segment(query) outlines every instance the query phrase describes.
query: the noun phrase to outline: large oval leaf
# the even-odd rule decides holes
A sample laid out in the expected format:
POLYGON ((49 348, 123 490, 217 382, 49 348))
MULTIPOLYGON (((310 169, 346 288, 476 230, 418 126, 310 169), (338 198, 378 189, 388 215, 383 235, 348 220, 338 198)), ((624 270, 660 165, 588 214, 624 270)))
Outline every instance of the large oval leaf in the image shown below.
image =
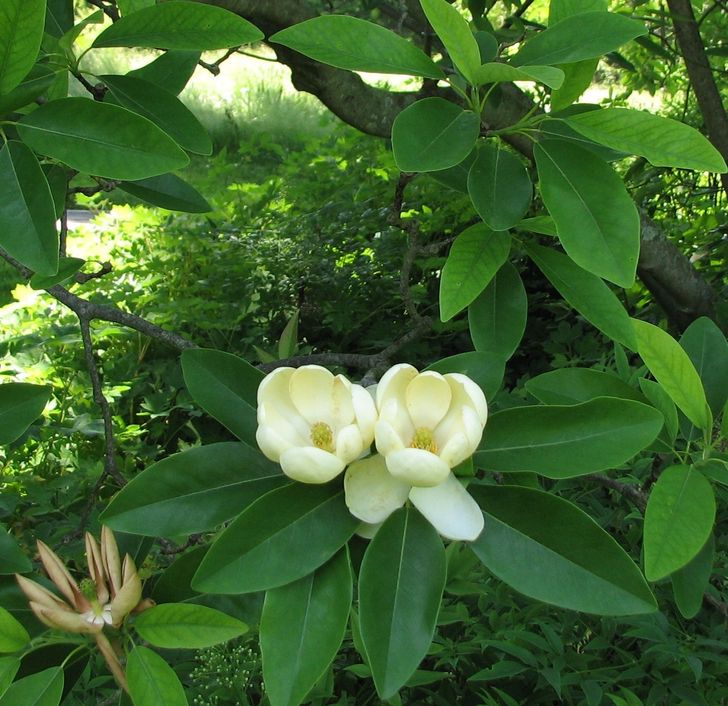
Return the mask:
POLYGON ((540 181, 540 190, 545 205, 555 221, 559 238, 568 255, 581 267, 622 287, 630 287, 634 282, 639 250, 640 223, 638 212, 622 181, 609 165, 591 152, 576 145, 560 140, 544 140, 536 145, 534 149, 540 181))
POLYGON ((335 482, 325 485, 294 483, 272 491, 253 503, 218 537, 203 560, 193 580, 193 589, 213 593, 244 593, 274 588, 294 581, 312 572, 333 556, 351 537, 359 523, 348 511, 340 485, 335 482))
POLYGON ((45 20, 46 0, 3 0, 0 16, 0 94, 7 94, 17 86, 28 73, 35 63, 42 41, 45 20))
POLYGON ((499 62, 482 64, 475 73, 475 84, 482 84, 518 81, 540 82, 554 89, 560 88, 564 80, 564 73, 562 69, 550 66, 525 66, 520 68, 499 62))
POLYGON ((531 406, 508 409, 494 414, 488 421, 480 448, 474 458, 476 466, 490 470, 507 472, 530 471, 552 478, 568 478, 617 467, 648 446, 657 436, 663 425, 663 415, 653 407, 631 400, 603 397, 573 406, 531 406))
POLYGON ((614 397, 645 402, 644 396, 637 390, 615 375, 588 368, 564 368, 545 373, 532 378, 525 383, 526 390, 542 403, 550 405, 567 405, 583 403, 598 397, 614 397))
POLYGON ((706 317, 700 317, 691 323, 680 338, 680 345, 685 350, 694 366, 703 384, 707 401, 714 415, 718 415, 723 409, 728 399, 728 343, 725 336, 718 326, 710 319, 706 317))
POLYGON ((8 532, 4 527, 0 525, 0 574, 10 574, 31 572, 32 565, 26 554, 22 551, 15 539, 8 532))
POLYGON ((260 29, 241 17, 220 7, 192 2, 174 0, 142 9, 123 17, 100 34, 93 43, 93 47, 142 47, 200 51, 228 48, 261 40, 264 36, 260 29))
POLYGON ((383 27, 358 18, 340 15, 321 15, 284 29, 272 35, 269 41, 283 45, 315 60, 338 68, 359 71, 401 74, 440 79, 445 77, 441 69, 423 52, 413 44, 397 34, 383 27))
POLYGON ((478 137, 480 126, 479 118, 474 112, 462 109, 455 104, 441 98, 433 97, 417 101, 403 110, 395 119, 392 129, 392 146, 395 162, 402 172, 428 172, 450 168, 462 162, 472 150, 478 137))
POLYGON ((715 498, 711 484, 700 472, 689 466, 678 465, 665 469, 652 488, 645 513, 644 528, 644 550, 645 574, 649 581, 656 581, 683 567, 698 554, 710 536, 715 519, 716 507, 715 498))
POLYGON ((20 667, 21 662, 19 658, 15 656, 6 656, 0 658, 0 698, 5 693, 12 683, 20 667))
POLYGON ((48 102, 18 122, 18 131, 25 142, 39 153, 59 160, 79 171, 112 179, 133 180, 159 175, 186 166, 190 160, 183 150, 165 133, 150 121, 124 108, 83 98, 67 98, 48 102))
POLYGON ((189 184, 174 174, 166 174, 137 181, 121 181, 118 188, 150 204, 169 210, 196 213, 208 212, 212 210, 211 206, 200 193, 189 184))
POLYGON ((46 91, 53 84, 57 73, 44 64, 36 64, 13 90, 5 94, 0 95, 0 115, 5 115, 34 101, 46 91))
POLYGON ((406 683, 425 655, 432 641, 446 577, 446 563, 443 545, 435 529, 413 508, 403 508, 392 514, 378 531, 364 555, 359 578, 360 631, 368 662, 379 696, 383 699, 390 698, 406 683))
POLYGON ((102 515, 102 521, 117 530, 150 536, 172 537, 211 529, 241 512, 250 503, 286 480, 279 467, 266 459, 258 452, 243 444, 229 442, 207 445, 170 456, 154 464, 138 475, 117 494, 102 515))
POLYGON ((8 444, 20 437, 26 430, 40 415, 43 411, 50 398, 50 388, 26 383, 13 383, 0 384, 0 444, 8 444))
POLYGON ((686 565, 672 574, 671 578, 673 593, 677 607, 683 617, 690 619, 697 615, 702 606, 704 594, 708 586, 713 567, 715 544, 714 536, 712 533, 707 542, 697 555, 686 565))
POLYGON ((30 641, 30 637, 26 629, 4 608, 0 607, 0 653, 15 652, 25 647, 30 641))
POLYGON ((499 486, 477 486, 470 484, 469 491, 485 511, 485 528, 478 539, 469 546, 491 572, 518 591, 532 598, 568 609, 603 615, 626 615, 654 612, 657 606, 655 600, 638 568, 616 541, 591 518, 578 508, 565 500, 539 490, 520 487, 499 486))
POLYGON ((183 90, 196 69, 201 53, 197 51, 175 50, 168 50, 149 63, 127 73, 128 76, 140 78, 159 86, 177 95, 183 90))
POLYGON ((58 706, 61 700, 64 684, 64 676, 63 669, 59 667, 53 667, 20 679, 12 684, 0 699, 0 706, 58 706))
POLYGON ((129 692, 135 706, 188 706, 188 702, 183 688, 175 672, 162 657, 146 647, 137 646, 128 654, 126 670, 129 692))
POLYGON ((260 626, 260 641, 266 692, 272 706, 298 706, 321 677, 336 655, 344 636, 352 601, 352 574, 347 550, 344 548, 315 572, 293 583, 267 591, 260 626))

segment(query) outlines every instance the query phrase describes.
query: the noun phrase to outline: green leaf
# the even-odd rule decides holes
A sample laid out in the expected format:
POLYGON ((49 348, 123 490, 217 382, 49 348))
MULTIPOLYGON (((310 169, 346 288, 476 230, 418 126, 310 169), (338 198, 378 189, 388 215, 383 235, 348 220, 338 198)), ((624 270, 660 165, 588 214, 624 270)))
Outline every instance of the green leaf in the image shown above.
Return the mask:
POLYGON ((343 69, 366 72, 403 74, 436 79, 445 79, 444 73, 428 56, 413 44, 397 34, 383 27, 358 18, 341 15, 322 15, 289 27, 272 35, 268 41, 285 46, 317 61, 343 69))
POLYGON ((451 373, 461 373, 469 377, 480 386, 488 399, 494 398, 502 384, 505 368, 505 359, 491 352, 474 352, 470 351, 458 354, 444 358, 428 366, 425 370, 433 370, 442 374, 451 373))
POLYGON ((712 531, 716 510, 715 498, 711 484, 700 472, 688 466, 676 465, 668 468, 663 471, 652 488, 645 513, 644 528, 644 552, 645 574, 649 581, 658 581, 684 566, 695 557, 705 544, 712 531))
POLYGON ((536 66, 516 67, 509 64, 497 62, 483 64, 476 70, 473 83, 477 85, 505 82, 513 82, 522 81, 543 83, 553 89, 559 88, 564 80, 564 71, 560 68, 549 66, 536 66))
POLYGON ((548 25, 552 26, 563 20, 571 16, 588 12, 607 11, 608 7, 608 0, 551 0, 549 4, 549 12, 548 25))
POLYGON ((559 239, 567 253, 579 266, 622 287, 629 287, 634 284, 640 241, 640 225, 639 214, 622 181, 607 163, 587 150, 562 140, 544 140, 534 147, 543 201, 556 224, 559 239))
POLYGON ((647 34, 647 30, 643 23, 618 14, 598 11, 577 14, 567 17, 526 41, 521 50, 512 58, 512 63, 517 66, 540 64, 548 65, 569 63, 599 57, 617 49, 623 44, 636 37, 647 34))
POLYGON ((242 441, 257 449, 255 438, 257 427, 256 409, 257 401, 257 388, 265 375, 238 356, 211 349, 190 349, 183 352, 181 359, 185 383, 194 400, 208 413, 223 424, 242 441))
POLYGON ((462 162, 472 150, 477 140, 480 128, 479 118, 474 112, 463 109, 453 103, 438 97, 432 97, 417 101, 398 114, 394 121, 392 129, 392 146, 395 162, 402 172, 426 172, 446 169, 462 162))
POLYGON ((494 414, 488 421, 480 448, 474 458, 476 466, 489 470, 505 472, 532 471, 551 478, 568 478, 617 467, 648 446, 657 436, 663 425, 662 414, 650 406, 635 401, 608 397, 602 397, 572 406, 531 406, 508 409, 494 414))
POLYGON ((144 8, 155 4, 155 0, 117 0, 117 4, 122 15, 127 15, 144 8))
POLYGON ((531 203, 533 192, 531 181, 525 166, 520 160, 508 151, 487 141, 478 148, 476 159, 470 169, 468 177, 468 191, 476 211, 489 228, 495 231, 502 231, 511 228, 523 218, 531 203))
POLYGON ((518 271, 510 262, 506 261, 485 289, 468 307, 468 316, 470 335, 476 351, 488 353, 505 361, 511 357, 519 345, 525 330, 527 315, 527 298, 525 289, 518 271))
POLYGON ((41 44, 45 22, 46 6, 45 0, 3 0, 0 10, 0 94, 7 94, 17 86, 32 68, 36 61, 41 44))
POLYGON ((42 413, 50 398, 50 388, 26 383, 18 383, 12 382, 0 385, 0 445, 8 444, 20 437, 27 429, 42 413))
POLYGON ((66 31, 58 42, 58 46, 66 55, 70 60, 74 60, 73 46, 85 28, 92 24, 102 24, 104 20, 104 14, 102 10, 98 10, 86 16, 83 20, 78 22, 66 31))
POLYGON ((123 181, 117 186, 122 190, 148 203, 168 210, 195 213, 202 213, 211 211, 212 207, 196 189, 176 175, 171 173, 136 181, 123 181))
POLYGON ((677 607, 684 618, 690 619, 696 616, 702 607, 703 596, 708 586, 713 567, 715 542, 712 532, 710 537, 698 554, 682 568, 674 572, 671 577, 673 593, 677 607))
POLYGON ((278 342, 278 353, 279 359, 284 359, 295 355, 298 349, 298 328, 299 312, 297 309, 286 324, 278 342))
POLYGON ((116 495, 101 516, 104 523, 117 530, 149 536, 173 537, 208 530, 233 517, 259 497, 286 481, 279 467, 266 459, 257 451, 244 444, 225 442, 190 449, 163 459, 136 476, 116 495))
POLYGON ((158 175, 186 166, 190 160, 182 149, 167 135, 150 121, 124 108, 83 98, 66 98, 49 102, 20 120, 17 127, 22 139, 37 152, 57 159, 79 171, 118 180, 134 180, 158 175))
POLYGON ((31 287, 38 290, 47 289, 57 284, 65 282, 73 277, 81 268, 85 264, 85 260, 79 258, 69 257, 59 258, 59 266, 56 274, 48 276, 42 276, 38 274, 33 275, 29 282, 31 287))
POLYGON ((99 77, 109 90, 104 101, 120 105, 148 119, 159 127, 184 149, 197 154, 208 155, 212 153, 212 141, 205 129, 190 110, 172 93, 153 83, 137 77, 104 75, 99 77))
POLYGON ((453 63, 461 73, 471 84, 475 84, 475 73, 481 64, 480 55, 480 50, 467 22, 457 9, 444 0, 420 0, 422 8, 428 20, 443 43, 453 63))
POLYGON ((655 600, 638 568, 616 541, 585 513, 567 501, 542 491, 520 487, 498 486, 476 486, 471 484, 469 491, 485 511, 485 528, 478 539, 469 546, 491 572, 518 591, 532 598, 568 609, 602 615, 626 615, 655 612, 655 600))
POLYGON ((182 91, 195 71, 201 52, 180 50, 170 50, 163 53, 151 62, 139 68, 128 72, 126 76, 140 78, 162 87, 176 95, 182 91))
POLYGON ((140 9, 118 20, 99 35, 93 43, 92 47, 141 47, 197 51, 223 49, 256 42, 264 38, 263 33, 251 23, 236 14, 215 6, 177 0, 140 9))
POLYGON ((0 653, 15 652, 25 647, 30 641, 30 636, 24 627, 4 608, 0 607, 0 653))
POLYGON ((343 640, 352 601, 352 573, 347 551, 345 547, 315 572, 294 582, 267 592, 260 624, 260 640, 266 692, 272 706, 296 706, 301 703, 332 662, 343 640))
POLYGON ((636 334, 639 354, 650 372, 679 408, 694 425, 702 429, 709 429, 711 422, 711 417, 702 383, 699 376, 688 355, 672 336, 658 327, 646 322, 634 319, 632 323, 636 334))
POLYGON ((389 699, 407 682, 426 654, 432 641, 446 577, 446 563, 443 545, 435 529, 413 508, 402 508, 391 515, 380 528, 367 549, 362 562, 359 579, 360 630, 367 658, 379 697, 389 699))
POLYGON ((552 92, 550 103, 552 112, 562 110, 576 101, 591 84, 595 72, 599 63, 599 59, 587 59, 582 61, 561 65, 564 76, 561 86, 552 92))
POLYGON ((54 38, 59 38, 74 25, 74 13, 73 0, 47 0, 45 27, 45 32, 54 38))
POLYGON ((271 491, 250 505, 216 540, 205 557, 193 581, 193 589, 213 593, 244 593, 273 588, 287 584, 309 574, 331 558, 351 537, 359 523, 349 512, 339 482, 322 485, 295 483, 271 491))
POLYGON ((635 389, 615 375, 589 368, 564 368, 545 373, 532 378, 525 383, 526 390, 542 403, 550 405, 567 405, 583 403, 598 397, 613 397, 644 402, 644 397, 635 389))
POLYGON ((651 404, 663 414, 665 429, 669 443, 672 444, 677 436, 678 428, 678 418, 677 409, 673 401, 660 385, 658 382, 644 378, 640 378, 638 382, 642 391, 651 404))
POLYGON ((43 275, 53 275, 58 270, 58 236, 55 224, 55 206, 48 182, 33 152, 21 142, 9 141, 0 150, 0 191, 3 195, 0 205, 0 245, 24 265, 43 275))
POLYGON ((477 150, 473 149, 463 161, 453 167, 428 173, 429 177, 449 188, 466 194, 468 193, 467 182, 470 168, 475 160, 477 150))
POLYGON ((728 169, 722 156, 709 140, 694 128, 678 121, 651 113, 625 108, 606 108, 574 115, 565 120, 570 126, 591 140, 623 152, 642 156, 655 166, 673 167, 721 173, 728 169))
MULTIPOLYGON (((46 163, 41 166, 50 188, 54 203, 56 217, 60 219, 66 210, 66 201, 69 177, 65 168, 58 164, 52 163, 46 163)), ((72 261, 77 258, 65 258, 66 261, 72 261)))
POLYGON ((700 317, 691 323, 680 338, 680 344, 687 353, 701 379, 709 406, 715 415, 719 414, 728 400, 728 343, 724 334, 712 320, 706 317, 700 317))
POLYGON ((201 649, 230 640, 248 631, 248 625, 222 612, 206 606, 183 603, 165 603, 144 611, 134 620, 134 628, 144 640, 157 647, 169 649, 201 649))
POLYGON ((43 64, 36 64, 15 88, 7 93, 0 96, 0 115, 5 115, 34 101, 46 91, 53 83, 56 77, 56 72, 43 64))
POLYGON ((10 535, 4 527, 0 525, 0 574, 10 574, 31 572, 32 565, 29 559, 21 549, 12 535, 10 535))
POLYGON ((13 683, 0 699, 0 706, 56 706, 60 703, 63 691, 64 681, 63 669, 59 667, 53 667, 23 678, 13 683))
POLYGON ((126 674, 129 690, 134 706, 189 706, 183 687, 174 671, 164 659, 148 648, 137 645, 128 655, 126 669, 126 674))
POLYGON ((450 252, 441 274, 439 301, 442 321, 448 321, 472 302, 490 282, 506 260, 510 251, 511 241, 509 233, 505 231, 491 232, 484 224, 477 224, 464 230, 452 244, 450 252))
MULTIPOLYGON (((586 149, 607 162, 617 161, 630 156, 626 153, 614 150, 591 140, 575 130, 564 120, 555 118, 549 118, 539 123, 539 129, 544 138, 553 138, 566 141, 586 149)), ((575 110, 588 110, 593 106, 576 105, 565 109, 565 112, 575 110)))
POLYGON ((543 215, 524 219, 517 224, 515 228, 523 231, 541 234, 553 237, 557 237, 556 227, 551 217, 547 215, 543 215))
POLYGON ((20 667, 20 659, 16 657, 7 656, 0 658, 0 698, 5 693, 12 683, 20 667))
POLYGON ((575 309, 589 322, 609 337, 632 350, 637 350, 636 337, 628 314, 617 297, 601 278, 581 268, 565 255, 551 248, 531 244, 526 246, 527 253, 567 303, 575 309))

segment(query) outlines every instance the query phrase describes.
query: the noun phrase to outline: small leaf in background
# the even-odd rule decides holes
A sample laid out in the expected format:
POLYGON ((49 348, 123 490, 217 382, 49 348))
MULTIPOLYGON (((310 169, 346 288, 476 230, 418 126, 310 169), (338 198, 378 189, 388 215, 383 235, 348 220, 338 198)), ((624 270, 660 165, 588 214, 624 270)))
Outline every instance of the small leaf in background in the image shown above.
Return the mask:
POLYGON ((41 45, 45 21, 46 7, 46 0, 3 0, 0 16, 0 94, 6 94, 18 86, 34 65, 41 45))
POLYGON ((455 166, 446 169, 428 172, 429 177, 449 188, 467 194, 468 192, 467 181, 470 168, 474 161, 476 154, 476 150, 472 150, 464 160, 455 166))
POLYGON ((479 118, 474 112, 462 109, 458 105, 438 97, 431 97, 417 101, 406 108, 395 118, 392 129, 392 146, 395 162, 402 172, 428 172, 450 168, 462 162, 472 150, 477 140, 480 128, 479 118))
POLYGON ((46 91, 53 83, 57 74, 50 68, 43 64, 36 64, 15 88, 7 93, 0 96, 0 116, 5 115, 34 101, 46 91))
POLYGON ((587 59, 582 61, 566 64, 559 66, 564 75, 562 84, 553 91, 550 99, 551 111, 555 112, 564 109, 576 101, 590 86, 599 63, 599 59, 587 59))
POLYGON ((211 211, 212 207, 202 195, 189 184, 174 174, 169 173, 136 181, 123 181, 119 183, 118 188, 148 203, 168 210, 195 213, 203 213, 211 211))
POLYGON ((498 55, 499 45, 498 41, 492 33, 487 31, 478 30, 474 34, 474 36, 478 45, 480 54, 480 63, 483 64, 493 62, 498 55))
POLYGON ((511 238, 507 231, 492 232, 484 224, 477 224, 468 228, 457 236, 451 247, 447 260, 442 270, 440 284, 440 316, 442 321, 447 321, 468 306, 486 287, 507 259, 511 245, 511 238))
POLYGON ((679 342, 692 362, 703 384, 707 401, 714 415, 718 415, 728 400, 728 343, 724 334, 712 320, 706 317, 700 317, 691 323, 682 335, 679 342))
POLYGON ((400 74, 425 77, 435 79, 445 79, 444 73, 428 56, 412 43, 384 27, 358 18, 341 15, 322 15, 291 26, 272 35, 268 41, 283 45, 317 61, 339 68, 357 71, 400 74))
POLYGON ((698 554, 710 536, 715 518, 716 509, 715 498, 711 484, 700 472, 689 466, 678 465, 669 467, 663 471, 652 488, 645 513, 644 528, 644 550, 645 574, 648 580, 657 581, 683 567, 698 554))
POLYGON ((10 574, 31 572, 32 565, 29 559, 19 546, 17 542, 14 538, 4 527, 0 525, 0 574, 10 574))
MULTIPOLYGON (((66 201, 69 176, 67 170, 60 165, 52 163, 46 163, 41 166, 50 188, 54 203, 56 216, 59 220, 66 210, 66 201)), ((66 260, 72 260, 75 258, 66 258, 66 260)))
POLYGON ((189 706, 183 687, 174 671, 162 657, 146 647, 136 646, 128 655, 126 667, 126 675, 129 691, 135 706, 189 706))
POLYGON ((278 355, 279 359, 285 359, 294 356, 298 349, 298 329, 299 311, 296 310, 287 323, 280 337, 278 344, 278 355))
POLYGON ((640 222, 638 212, 621 179, 608 164, 587 150, 562 140, 544 140, 535 145, 535 155, 540 181, 540 191, 546 207, 556 223, 559 239, 567 253, 579 266, 622 287, 631 287, 634 283, 639 250, 640 222))
POLYGON ((533 377, 525 383, 526 390, 542 403, 550 405, 566 405, 583 403, 598 397, 613 397, 644 402, 645 398, 635 389, 615 375, 589 368, 562 368, 533 377))
POLYGON ((681 615, 685 618, 690 619, 696 616, 702 607, 704 593, 708 587, 713 568, 715 544, 714 536, 712 533, 703 547, 691 561, 680 569, 671 574, 671 578, 674 598, 681 615))
POLYGON ((345 547, 315 572, 287 585, 267 591, 260 626, 260 636, 264 681, 271 706, 296 706, 301 703, 332 662, 342 642, 348 621, 352 600, 352 573, 347 551, 345 547))
POLYGON ((543 491, 513 486, 470 486, 469 490, 485 512, 485 529, 478 539, 469 546, 491 572, 518 591, 532 598, 568 609, 602 615, 628 615, 654 612, 657 606, 654 598, 639 569, 617 542, 590 517, 570 502, 543 491))
POLYGON ((560 68, 548 66, 536 66, 516 67, 506 63, 495 62, 491 63, 485 63, 479 67, 475 73, 475 84, 480 85, 493 83, 522 81, 543 83, 553 89, 559 88, 564 80, 564 71, 560 68))
POLYGON ((478 147, 476 159, 470 169, 468 180, 468 191, 476 211, 489 228, 495 231, 507 230, 517 224, 523 217, 531 204, 533 189, 528 172, 521 160, 505 149, 486 141, 478 147))
POLYGON ((703 386, 699 376, 687 353, 672 336, 658 327, 647 322, 633 319, 632 323, 637 337, 638 353, 651 373, 679 408, 694 425, 702 429, 709 429, 711 417, 703 386))
POLYGON ((64 673, 61 667, 52 667, 15 681, 7 690, 0 699, 0 706, 59 706, 62 697, 64 684, 64 673))
POLYGON ((444 358, 428 366, 425 370, 432 370, 442 374, 451 373, 461 373, 469 377, 480 386, 488 399, 492 399, 501 387, 505 370, 505 359, 491 352, 469 351, 444 358))
POLYGON ((11 382, 0 385, 0 444, 8 444, 20 437, 27 429, 42 413, 50 398, 51 391, 48 387, 24 383, 11 382))
POLYGON ((74 13, 73 0, 47 0, 45 27, 45 32, 54 38, 59 38, 74 25, 74 13))
POLYGON ((30 636, 24 627, 4 608, 0 607, 0 653, 16 652, 27 646, 30 641, 30 636))
POLYGON ((368 663, 380 698, 390 699, 407 682, 426 654, 432 641, 446 577, 446 559, 441 539, 434 528, 414 508, 402 508, 391 515, 381 527, 367 548, 361 567, 359 578, 360 629, 368 663))
POLYGON ((677 436, 678 428, 678 415, 676 406, 670 397, 660 385, 655 381, 640 377, 638 382, 641 390, 652 405, 662 413, 665 420, 665 430, 668 441, 672 444, 677 436))
POLYGON ((127 76, 143 79, 161 87, 177 95, 183 90, 196 69, 200 56, 200 52, 180 50, 167 50, 149 63, 136 69, 127 72, 127 76))

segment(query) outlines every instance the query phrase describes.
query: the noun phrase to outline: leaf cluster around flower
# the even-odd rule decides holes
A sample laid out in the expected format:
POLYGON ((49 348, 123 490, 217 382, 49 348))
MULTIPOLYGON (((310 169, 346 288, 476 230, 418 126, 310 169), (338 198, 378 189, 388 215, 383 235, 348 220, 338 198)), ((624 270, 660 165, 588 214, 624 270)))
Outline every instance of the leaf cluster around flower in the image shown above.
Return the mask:
POLYGON ((482 390, 467 376, 454 373, 442 375, 431 371, 419 372, 409 364, 400 364, 388 369, 373 393, 319 366, 276 369, 262 381, 258 390, 258 445, 268 458, 280 464, 285 475, 305 483, 327 483, 346 469, 344 483, 346 502, 352 514, 363 522, 359 533, 371 537, 390 514, 409 500, 446 539, 473 541, 483 529, 483 516, 479 507, 451 471, 474 453, 481 439, 487 416, 487 405, 482 390), (373 440, 379 454, 367 456, 373 440))

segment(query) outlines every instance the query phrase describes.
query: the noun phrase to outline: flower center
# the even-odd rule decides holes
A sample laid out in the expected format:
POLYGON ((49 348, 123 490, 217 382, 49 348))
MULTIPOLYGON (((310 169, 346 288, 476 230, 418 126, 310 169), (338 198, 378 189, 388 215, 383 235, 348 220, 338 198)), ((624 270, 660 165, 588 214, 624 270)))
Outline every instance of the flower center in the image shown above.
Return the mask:
POLYGON ((98 601, 97 592, 97 588, 95 583, 92 579, 88 578, 84 578, 80 583, 79 587, 82 594, 88 601, 93 603, 98 601))
POLYGON ((318 448, 333 453, 335 449, 334 445, 333 432, 329 425, 323 422, 317 422, 311 426, 311 437, 312 443, 318 448))
POLYGON ((416 429, 411 443, 410 444, 410 448, 422 449, 430 452, 436 454, 438 453, 438 449, 437 444, 434 439, 432 431, 424 427, 416 429))

